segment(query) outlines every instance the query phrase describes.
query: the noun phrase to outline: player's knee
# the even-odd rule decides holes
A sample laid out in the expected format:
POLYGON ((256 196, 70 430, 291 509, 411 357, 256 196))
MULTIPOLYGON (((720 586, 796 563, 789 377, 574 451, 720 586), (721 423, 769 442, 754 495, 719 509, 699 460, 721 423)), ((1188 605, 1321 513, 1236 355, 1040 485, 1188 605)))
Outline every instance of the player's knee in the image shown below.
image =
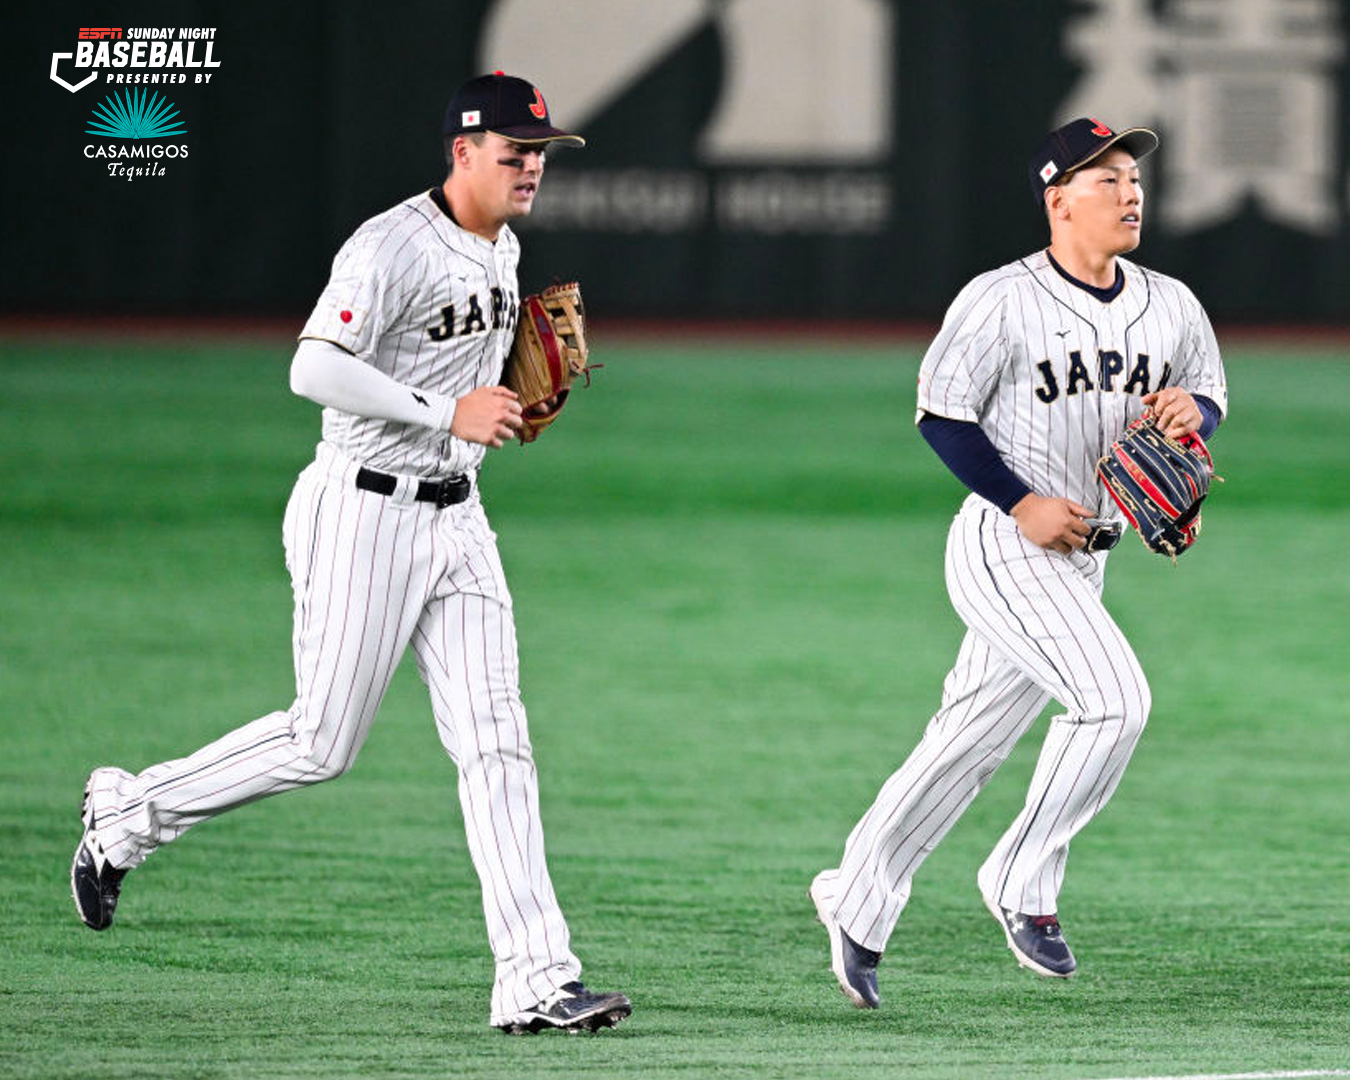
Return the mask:
POLYGON ((304 748, 295 766, 298 781, 303 784, 311 784, 325 782, 339 777, 349 769, 351 763, 346 756, 329 752, 328 748, 318 747, 311 744, 304 748))
POLYGON ((352 763, 352 759, 345 757, 335 759, 317 760, 311 759, 312 765, 312 777, 315 782, 324 782, 338 778, 350 770, 352 763))
POLYGON ((1118 706, 1124 729, 1124 734, 1127 738, 1136 739, 1141 735, 1147 721, 1151 706, 1151 693, 1146 681, 1140 675, 1136 684, 1122 694, 1118 706))
POLYGON ((317 783, 335 779, 351 769, 355 756, 347 747, 335 744, 332 740, 319 737, 318 733, 298 733, 292 738, 297 756, 295 765, 300 783, 317 783))
POLYGON ((1147 684, 1141 676, 1127 687, 1121 687, 1118 692, 1107 695, 1099 701, 1096 707, 1078 717, 1079 722, 1092 725, 1101 724, 1121 727, 1122 737, 1131 740, 1137 739, 1145 727, 1151 706, 1151 695, 1147 684))

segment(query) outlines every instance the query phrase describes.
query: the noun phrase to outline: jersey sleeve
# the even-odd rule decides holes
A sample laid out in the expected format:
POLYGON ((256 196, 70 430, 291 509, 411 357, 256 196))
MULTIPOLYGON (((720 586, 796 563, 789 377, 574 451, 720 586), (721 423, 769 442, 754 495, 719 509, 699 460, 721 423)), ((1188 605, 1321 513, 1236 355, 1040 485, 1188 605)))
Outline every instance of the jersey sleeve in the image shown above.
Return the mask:
POLYGON ((1181 301, 1186 324, 1186 331, 1179 369, 1171 382, 1190 393, 1209 397, 1218 407, 1222 416, 1226 418, 1228 407, 1225 373, 1216 337, 1208 317, 1199 301, 1189 289, 1183 286, 1181 301))
POLYGON ((401 242, 397 232, 378 227, 372 222, 361 227, 340 249, 334 260, 330 278, 299 336, 327 341, 358 357, 367 358, 372 354, 381 335, 398 321, 407 309, 411 286, 418 273, 417 255, 412 245, 401 242))
POLYGON ((939 333, 925 354, 919 375, 916 423, 927 413, 956 420, 977 422, 1007 360, 1004 326, 1005 276, 994 272, 977 277, 961 291, 948 309, 939 333))

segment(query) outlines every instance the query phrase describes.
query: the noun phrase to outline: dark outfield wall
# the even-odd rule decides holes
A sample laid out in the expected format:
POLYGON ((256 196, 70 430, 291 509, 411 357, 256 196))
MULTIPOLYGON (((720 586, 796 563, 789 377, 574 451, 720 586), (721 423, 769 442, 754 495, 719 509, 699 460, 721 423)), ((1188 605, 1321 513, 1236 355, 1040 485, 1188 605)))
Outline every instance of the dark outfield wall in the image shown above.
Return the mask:
POLYGON ((1099 0, 1076 3, 889 3, 884 0, 477 0, 434 4, 195 3, 100 5, 101 28, 84 27, 94 13, 76 5, 26 5, 11 16, 5 39, 6 162, 0 170, 5 216, 2 307, 11 311, 304 312, 322 285, 333 251, 359 221, 441 177, 439 123, 448 93, 466 76, 501 66, 540 84, 558 122, 582 129, 589 148, 555 155, 525 238, 524 287, 558 276, 581 278, 593 310, 624 316, 936 317, 967 277, 1038 247, 1043 230, 1024 181, 1026 154, 1046 128, 1075 114, 1158 128, 1164 144, 1147 166, 1148 218, 1140 260, 1190 281, 1215 318, 1350 322, 1350 89, 1345 42, 1350 0, 1099 0), (133 44, 135 28, 169 27, 158 68, 80 68, 79 46, 133 44), (95 132, 94 121, 134 93, 176 115, 160 138, 95 132), (186 81, 127 85, 106 80, 125 73, 184 75, 186 81), (177 152, 157 159, 107 158, 140 147, 177 152), (112 175, 137 161, 151 176, 112 175))

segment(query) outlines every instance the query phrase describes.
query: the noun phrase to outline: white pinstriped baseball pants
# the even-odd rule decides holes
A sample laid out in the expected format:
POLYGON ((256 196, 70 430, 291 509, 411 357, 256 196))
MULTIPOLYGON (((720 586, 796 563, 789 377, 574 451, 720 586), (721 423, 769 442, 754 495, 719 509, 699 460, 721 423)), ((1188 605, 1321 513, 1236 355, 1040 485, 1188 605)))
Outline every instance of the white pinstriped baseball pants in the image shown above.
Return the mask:
POLYGON ((881 953, 910 894, 912 876, 1053 696, 1067 711, 1051 720, 1023 809, 977 873, 980 892, 1006 907, 1032 915, 1056 913, 1070 840, 1109 800, 1142 732, 1150 706, 1149 688, 1131 647, 1100 600, 1105 554, 1064 556, 1038 548, 1023 538, 1011 518, 972 496, 954 520, 947 539, 946 578, 951 601, 968 628, 956 662, 945 681, 942 703, 910 757, 885 783, 874 802, 849 835, 840 867, 821 879, 825 896, 845 931, 859 944, 881 953))
POLYGON ((489 940, 496 962, 490 1022, 502 1023, 581 973, 546 866, 536 772, 521 700, 512 605, 492 533, 475 489, 466 502, 440 510, 412 499, 416 483, 404 480, 390 497, 355 488, 356 465, 321 443, 315 462, 302 471, 288 504, 283 530, 295 601, 294 657, 297 683, 295 704, 237 729, 185 758, 155 765, 134 776, 117 769, 96 770, 93 797, 96 831, 113 865, 130 868, 193 825, 241 804, 341 775, 353 764, 399 661, 410 643, 430 693, 440 739, 459 770, 459 794, 471 856, 480 879, 489 940))

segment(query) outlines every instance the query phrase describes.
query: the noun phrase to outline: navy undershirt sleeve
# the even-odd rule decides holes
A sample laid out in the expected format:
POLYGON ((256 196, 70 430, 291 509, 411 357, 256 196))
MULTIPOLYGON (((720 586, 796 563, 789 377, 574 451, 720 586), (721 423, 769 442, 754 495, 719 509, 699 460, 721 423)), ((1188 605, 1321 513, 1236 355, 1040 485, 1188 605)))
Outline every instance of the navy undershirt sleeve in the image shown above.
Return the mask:
POLYGON ((919 424, 919 432, 957 478, 974 492, 1007 512, 1032 490, 1008 466, 978 423, 957 420, 926 413, 919 424))
MULTIPOLYGON (((925 413, 919 425, 919 430, 929 445, 958 479, 974 492, 1007 512, 1031 490, 1008 466, 978 424, 925 413)), ((1203 416, 1199 432, 1201 438, 1208 439, 1220 424, 1222 418, 1217 403, 1202 395, 1192 395, 1203 416)))
POLYGON ((1217 428, 1221 422, 1222 418, 1218 405, 1212 400, 1205 396, 1196 394, 1191 396, 1202 413, 1202 421, 1198 431, 1201 438, 1207 440, 1217 428))

